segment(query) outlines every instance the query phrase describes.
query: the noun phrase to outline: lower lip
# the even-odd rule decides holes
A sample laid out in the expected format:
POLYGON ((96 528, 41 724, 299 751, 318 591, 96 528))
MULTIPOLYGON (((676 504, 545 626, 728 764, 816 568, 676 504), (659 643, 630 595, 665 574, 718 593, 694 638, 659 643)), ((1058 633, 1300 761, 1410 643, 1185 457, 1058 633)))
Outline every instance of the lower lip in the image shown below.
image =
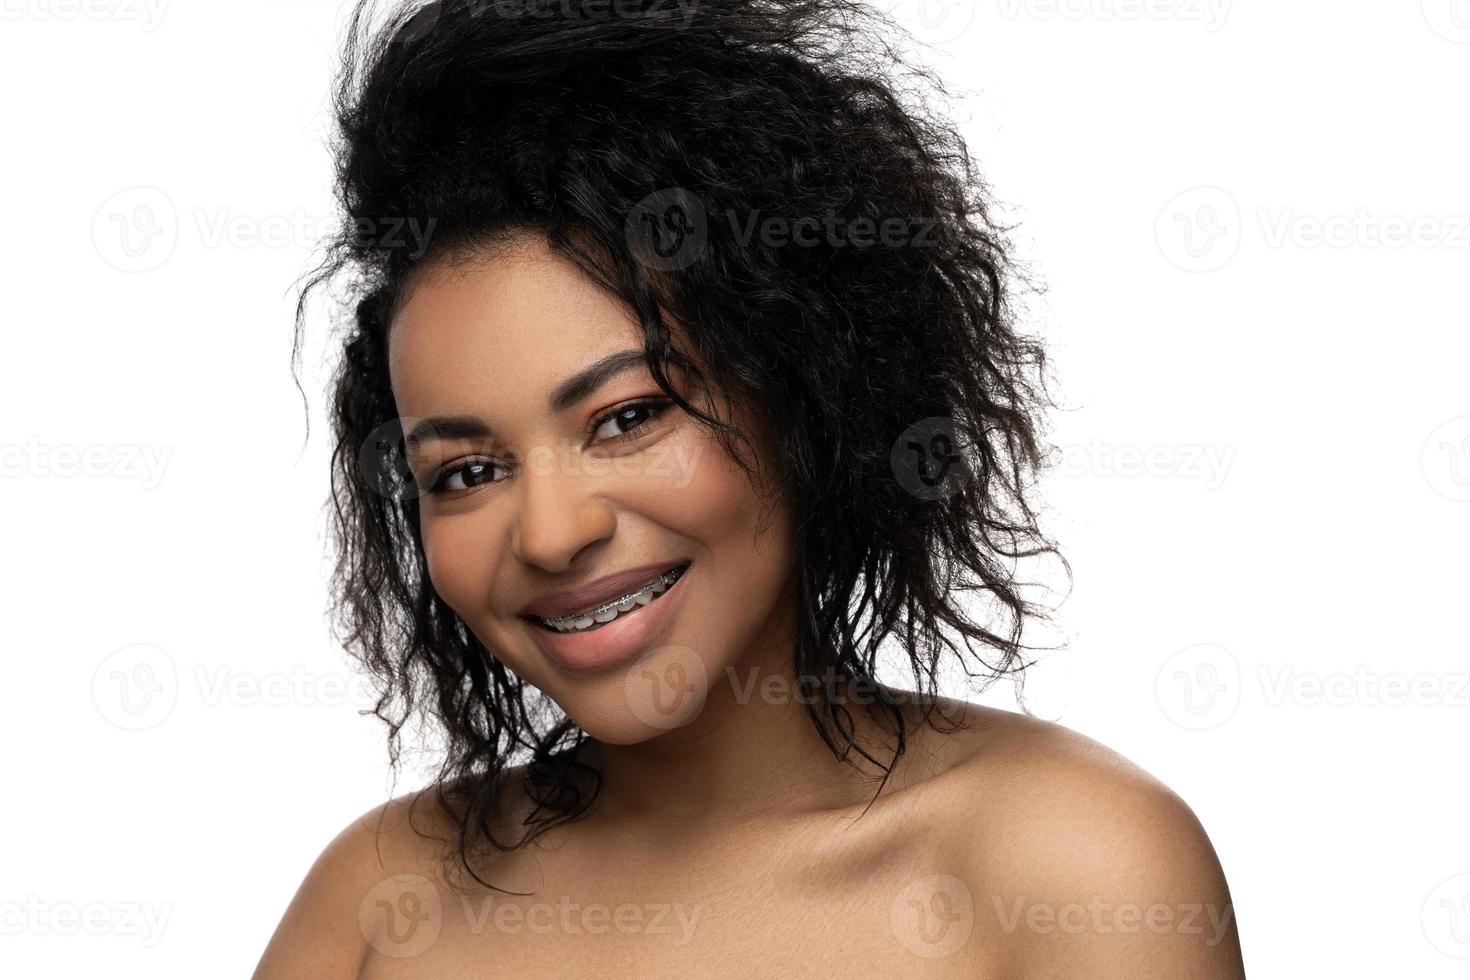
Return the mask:
POLYGON ((620 616, 597 629, 579 633, 565 633, 548 630, 528 622, 526 626, 537 646, 552 662, 566 670, 580 672, 598 670, 628 661, 647 648, 659 635, 684 595, 683 585, 692 570, 692 564, 682 573, 677 581, 652 602, 620 616))

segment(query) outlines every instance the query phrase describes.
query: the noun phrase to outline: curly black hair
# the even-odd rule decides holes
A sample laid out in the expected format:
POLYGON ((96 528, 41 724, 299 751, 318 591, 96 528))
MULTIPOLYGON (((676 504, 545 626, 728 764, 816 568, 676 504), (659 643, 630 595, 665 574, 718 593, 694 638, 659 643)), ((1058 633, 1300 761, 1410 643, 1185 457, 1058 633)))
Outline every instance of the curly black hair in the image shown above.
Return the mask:
POLYGON ((860 746, 844 699, 827 692, 806 707, 819 734, 841 760, 855 751, 888 773, 904 751, 906 721, 893 692, 877 682, 879 646, 892 637, 911 670, 924 722, 936 728, 937 675, 947 652, 983 683, 1025 669, 1022 627, 1045 612, 1024 596, 1014 570, 1018 559, 1059 552, 1039 528, 1031 481, 1044 461, 1045 352, 1016 326, 1015 283, 1024 279, 961 137, 905 86, 940 82, 881 39, 900 30, 863 0, 507 0, 462 0, 397 6, 383 19, 369 0, 353 8, 335 90, 337 199, 346 221, 300 294, 293 361, 299 354, 307 293, 350 271, 349 316, 333 388, 334 619, 341 642, 377 679, 392 763, 399 764, 400 731, 411 716, 430 722, 444 742, 437 797, 458 825, 453 846, 464 869, 486 843, 505 852, 584 812, 598 791, 597 775, 572 760, 587 734, 486 650, 431 586, 419 535, 417 501, 370 463, 372 446, 401 439, 386 358, 389 322, 416 267, 535 233, 630 307, 643 328, 651 374, 676 404, 718 435, 733 459, 739 430, 682 399, 664 367, 693 368, 671 341, 670 321, 686 328, 714 388, 774 421, 780 490, 794 511, 797 604, 796 677, 835 675, 876 693, 870 708, 896 735, 893 757, 878 761, 860 746), (504 840, 492 820, 510 772, 517 772, 536 809, 504 840), (943 481, 904 459, 933 449, 960 463, 943 481), (954 598, 967 590, 984 599, 986 622, 973 622, 954 598))

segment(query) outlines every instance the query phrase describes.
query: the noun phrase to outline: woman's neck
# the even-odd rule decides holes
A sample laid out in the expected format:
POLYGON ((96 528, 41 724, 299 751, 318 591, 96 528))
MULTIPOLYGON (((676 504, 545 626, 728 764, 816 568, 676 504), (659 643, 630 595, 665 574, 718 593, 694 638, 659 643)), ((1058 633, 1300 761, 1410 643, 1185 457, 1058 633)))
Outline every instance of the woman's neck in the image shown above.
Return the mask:
MULTIPOLYGON (((808 713, 808 701, 825 717, 824 688, 830 688, 846 707, 859 745, 883 764, 891 762, 895 741, 868 706, 876 697, 835 676, 808 677, 799 685, 792 669, 794 636, 789 617, 768 627, 735 666, 710 677, 702 709, 688 722, 652 739, 631 745, 590 742, 585 759, 603 775, 595 811, 601 820, 635 820, 649 829, 664 828, 696 833, 747 818, 840 810, 863 804, 877 792, 883 771, 855 750, 848 752, 856 767, 837 758, 817 732, 808 713)), ((833 731, 834 742, 841 748, 845 740, 833 731)))

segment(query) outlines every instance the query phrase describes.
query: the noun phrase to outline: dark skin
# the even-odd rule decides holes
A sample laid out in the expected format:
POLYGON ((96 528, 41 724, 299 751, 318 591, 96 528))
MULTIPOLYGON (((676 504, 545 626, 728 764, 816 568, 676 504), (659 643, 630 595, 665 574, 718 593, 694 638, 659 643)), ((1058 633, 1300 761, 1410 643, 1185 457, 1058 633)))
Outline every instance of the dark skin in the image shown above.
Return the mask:
MULTIPOLYGON (((448 875, 442 845, 409 827, 446 839, 453 830, 431 795, 405 795, 353 821, 322 853, 290 905, 256 972, 257 979, 311 978, 640 976, 1237 977, 1244 975, 1229 891, 1209 839, 1189 808, 1158 781, 1103 747, 1058 725, 959 701, 940 702, 941 732, 921 725, 918 698, 896 690, 910 723, 908 749, 877 796, 879 768, 836 760, 811 727, 791 674, 793 600, 789 514, 738 471, 683 412, 628 416, 631 426, 601 422, 607 410, 660 392, 643 369, 626 372, 557 412, 546 395, 597 357, 642 343, 636 323, 565 261, 531 242, 433 270, 415 282, 389 337, 395 399, 405 417, 476 416, 495 437, 434 441, 411 461, 417 475, 459 466, 449 495, 423 498, 421 528, 434 586, 483 642, 589 732, 586 760, 603 774, 603 786, 590 812, 520 851, 484 857, 476 870, 511 896, 448 875), (588 671, 570 670, 543 655, 518 610, 541 592, 657 558, 692 560, 656 649, 588 671), (694 708, 668 724, 653 723, 635 699, 638 676, 656 676, 668 657, 686 657, 680 676, 698 678, 694 708), (616 471, 579 465, 531 468, 532 451, 558 445, 579 460, 639 462, 616 471), (653 457, 687 463, 678 473, 640 464, 653 457)), ((859 743, 882 761, 891 757, 891 734, 848 690, 859 743)), ((509 838, 528 805, 511 780, 496 825, 509 838)), ((734 408, 730 415, 767 448, 770 434, 734 408)))

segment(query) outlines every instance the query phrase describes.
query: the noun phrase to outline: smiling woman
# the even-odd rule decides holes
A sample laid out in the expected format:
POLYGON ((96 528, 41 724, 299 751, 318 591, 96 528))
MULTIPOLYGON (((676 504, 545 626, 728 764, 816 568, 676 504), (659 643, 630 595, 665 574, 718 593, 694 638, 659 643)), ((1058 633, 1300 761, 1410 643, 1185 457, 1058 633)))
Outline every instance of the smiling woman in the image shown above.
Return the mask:
POLYGON ((900 68, 871 7, 847 0, 710 0, 686 11, 652 0, 546 5, 511 0, 406 6, 375 28, 371 3, 356 8, 337 100, 339 196, 349 227, 310 286, 351 270, 359 296, 334 383, 336 604, 344 643, 379 682, 392 759, 410 716, 423 715, 442 737, 444 767, 430 787, 380 806, 342 830, 308 873, 257 967, 257 977, 518 976, 1240 976, 1240 955, 1228 890, 1210 843, 1187 806, 1144 772, 1066 728, 940 696, 939 672, 952 665, 983 681, 1024 668, 1023 628, 1038 611, 1022 597, 1015 563, 1056 551, 1039 529, 1024 489, 1040 457, 1042 350, 1011 324, 1008 255, 958 135, 900 98, 900 68), (428 243, 370 233, 385 226, 434 229, 428 243), (907 670, 900 686, 880 680, 880 653, 907 670))
MULTIPOLYGON (((521 234, 489 256, 446 270, 421 265, 388 327, 388 363, 395 407, 403 416, 420 420, 409 429, 405 454, 414 479, 421 546, 434 591, 514 676, 545 693, 595 739, 623 744, 639 741, 657 731, 630 709, 618 667, 659 645, 665 654, 718 644, 697 662, 709 671, 739 661, 792 576, 789 514, 764 535, 753 535, 762 506, 778 507, 781 498, 754 493, 744 472, 661 390, 649 373, 642 331, 621 302, 533 236, 521 234), (726 623, 720 636, 709 636, 703 623, 726 623)), ((660 668, 656 657, 642 661, 642 670, 660 668)))

